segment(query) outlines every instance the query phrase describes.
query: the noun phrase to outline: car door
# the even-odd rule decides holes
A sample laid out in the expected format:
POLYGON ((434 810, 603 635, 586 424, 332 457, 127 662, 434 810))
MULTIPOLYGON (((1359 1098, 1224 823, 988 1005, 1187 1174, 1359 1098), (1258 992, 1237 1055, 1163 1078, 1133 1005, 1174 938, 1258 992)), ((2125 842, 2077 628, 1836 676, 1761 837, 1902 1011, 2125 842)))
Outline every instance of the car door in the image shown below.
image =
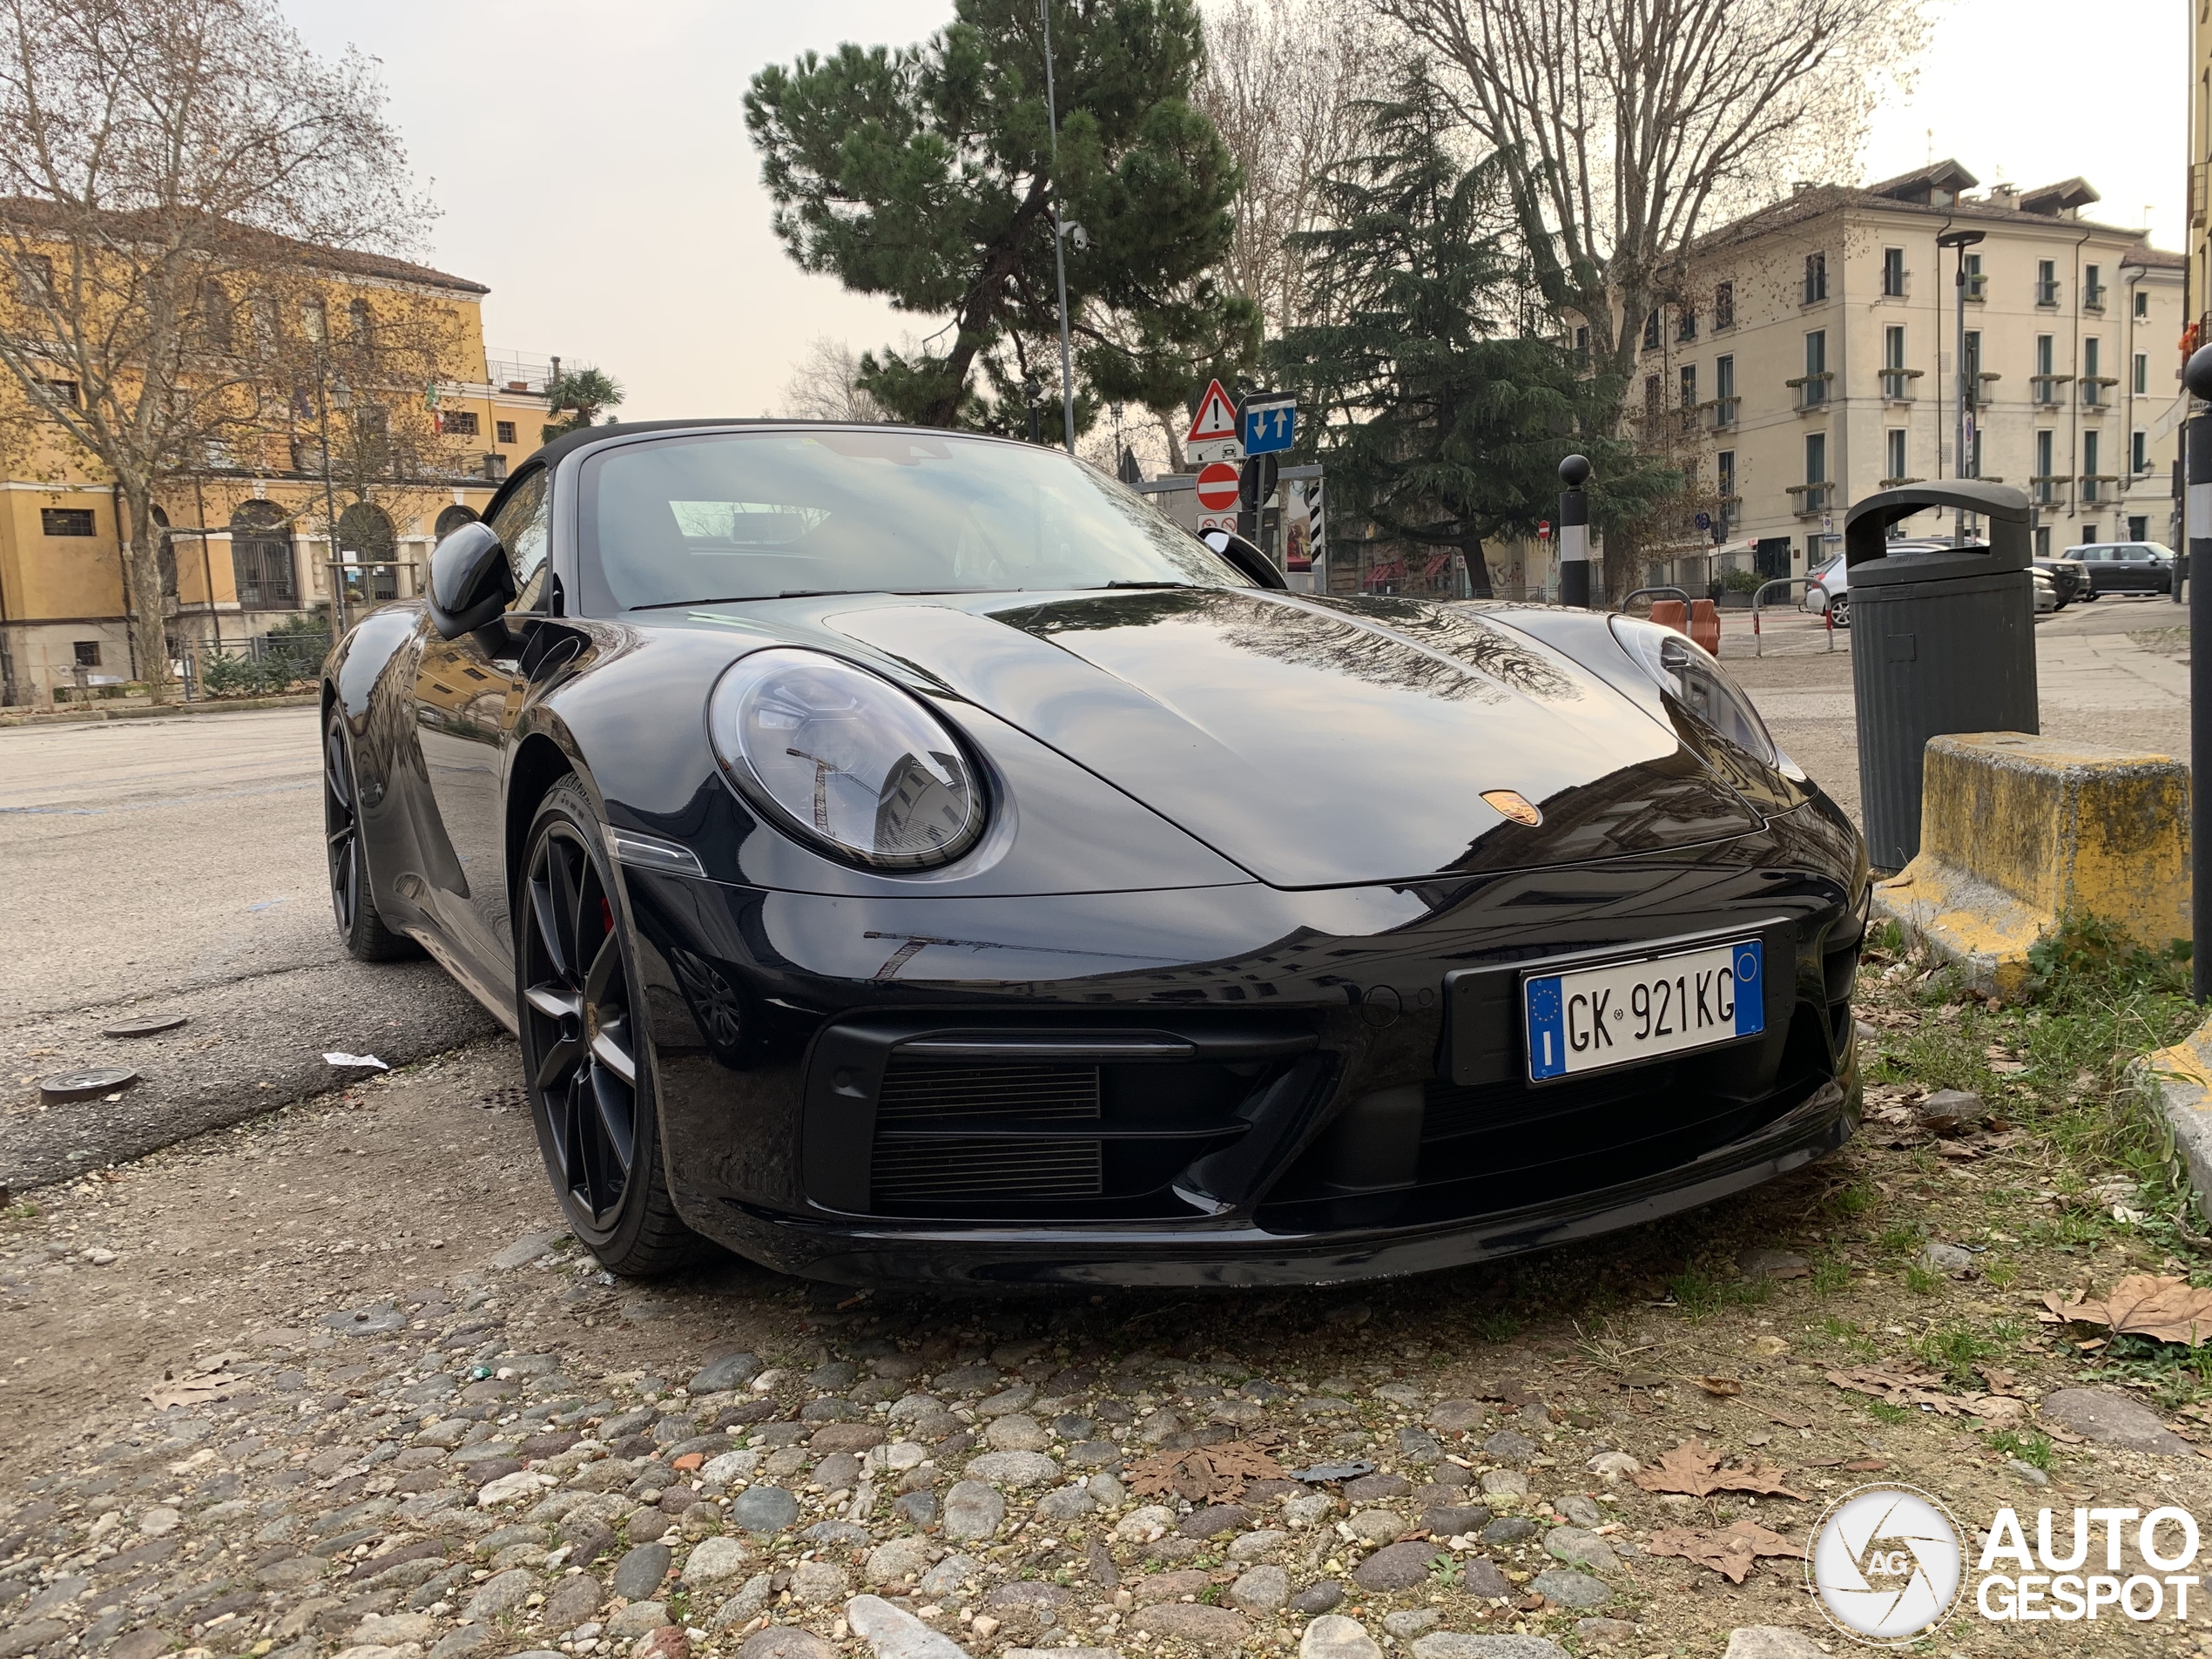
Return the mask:
MULTIPOLYGON (((431 903, 446 941, 462 961, 446 965, 472 979, 498 1002, 511 1000, 513 971, 506 880, 502 792, 507 734, 520 712, 529 681, 522 634, 509 630, 510 644, 502 644, 490 630, 447 641, 428 634, 421 657, 415 696, 417 734, 435 812, 455 859, 432 875, 431 903)), ((542 469, 517 482, 491 521, 513 563, 517 592, 509 615, 542 610, 549 580, 550 473, 542 469)))
POLYGON ((2107 557, 2108 550, 2098 547, 2085 546, 2071 550, 2069 556, 2081 562, 2087 574, 2091 589, 2100 594, 2113 590, 2117 572, 2107 557))

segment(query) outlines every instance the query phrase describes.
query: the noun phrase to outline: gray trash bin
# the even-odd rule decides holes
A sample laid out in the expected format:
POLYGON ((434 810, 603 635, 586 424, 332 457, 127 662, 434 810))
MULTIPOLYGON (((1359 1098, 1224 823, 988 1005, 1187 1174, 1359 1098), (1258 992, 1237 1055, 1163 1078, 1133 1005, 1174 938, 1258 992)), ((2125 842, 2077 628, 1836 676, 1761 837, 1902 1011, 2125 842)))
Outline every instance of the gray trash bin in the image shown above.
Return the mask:
POLYGON ((2028 497, 2006 485, 1963 480, 1925 483, 1878 493, 1851 508, 1845 527, 1861 796, 1870 861, 1879 871, 1900 870, 1919 850, 1924 745, 1939 734, 1993 731, 2039 732, 2028 497), (1893 523, 1932 508, 1961 509, 1985 520, 1986 546, 1893 552, 1886 532, 1893 523))

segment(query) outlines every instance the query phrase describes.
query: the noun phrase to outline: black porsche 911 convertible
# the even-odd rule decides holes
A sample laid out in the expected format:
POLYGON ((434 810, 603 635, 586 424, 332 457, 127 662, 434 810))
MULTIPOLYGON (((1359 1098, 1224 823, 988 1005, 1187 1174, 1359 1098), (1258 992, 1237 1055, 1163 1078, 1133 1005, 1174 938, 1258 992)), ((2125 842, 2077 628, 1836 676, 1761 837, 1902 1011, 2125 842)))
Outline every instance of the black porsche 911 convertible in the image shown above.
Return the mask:
POLYGON ((426 949, 517 1034, 542 1150, 574 1231, 615 1271, 667 1270, 711 1240, 776 1268, 827 1279, 1185 1285, 1325 1282, 1409 1272, 1540 1247, 1704 1204, 1817 1157, 1849 1137, 1859 1107, 1850 997, 1866 921, 1867 864, 1852 826, 1785 756, 1718 664, 1675 631, 1576 609, 1297 594, 1247 544, 1203 545, 1118 483, 1056 450, 941 431, 735 421, 593 427, 549 444, 434 552, 428 597, 370 614, 334 650, 325 673, 326 813, 335 915, 352 954, 370 960, 426 949))

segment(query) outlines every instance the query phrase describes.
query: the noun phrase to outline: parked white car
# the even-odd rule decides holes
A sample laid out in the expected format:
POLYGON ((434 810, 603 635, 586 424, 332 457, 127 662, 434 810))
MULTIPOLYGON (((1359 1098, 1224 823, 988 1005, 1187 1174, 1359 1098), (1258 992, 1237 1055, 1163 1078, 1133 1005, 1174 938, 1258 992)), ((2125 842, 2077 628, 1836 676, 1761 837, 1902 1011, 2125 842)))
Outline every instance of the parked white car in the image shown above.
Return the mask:
MULTIPOLYGON (((1848 566, 1840 554, 1813 568, 1809 573, 1801 607, 1817 615, 1831 613, 1835 628, 1849 628, 1848 566)), ((2052 613, 2060 607, 2054 579, 2041 569, 2032 569, 2037 615, 2052 613)), ((1949 539, 1912 538, 1891 543, 1891 553, 1946 550, 1953 544, 1949 539)))

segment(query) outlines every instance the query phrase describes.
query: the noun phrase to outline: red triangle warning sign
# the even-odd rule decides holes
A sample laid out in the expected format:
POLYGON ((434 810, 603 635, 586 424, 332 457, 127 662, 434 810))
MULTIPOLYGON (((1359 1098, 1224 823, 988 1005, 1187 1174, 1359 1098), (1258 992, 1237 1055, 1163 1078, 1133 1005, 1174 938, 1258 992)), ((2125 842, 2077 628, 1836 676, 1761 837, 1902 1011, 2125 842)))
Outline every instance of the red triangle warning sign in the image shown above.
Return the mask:
POLYGON ((1211 442, 1234 439, 1238 435, 1235 408, 1217 380, 1212 380, 1199 402, 1184 440, 1185 443, 1211 442))

